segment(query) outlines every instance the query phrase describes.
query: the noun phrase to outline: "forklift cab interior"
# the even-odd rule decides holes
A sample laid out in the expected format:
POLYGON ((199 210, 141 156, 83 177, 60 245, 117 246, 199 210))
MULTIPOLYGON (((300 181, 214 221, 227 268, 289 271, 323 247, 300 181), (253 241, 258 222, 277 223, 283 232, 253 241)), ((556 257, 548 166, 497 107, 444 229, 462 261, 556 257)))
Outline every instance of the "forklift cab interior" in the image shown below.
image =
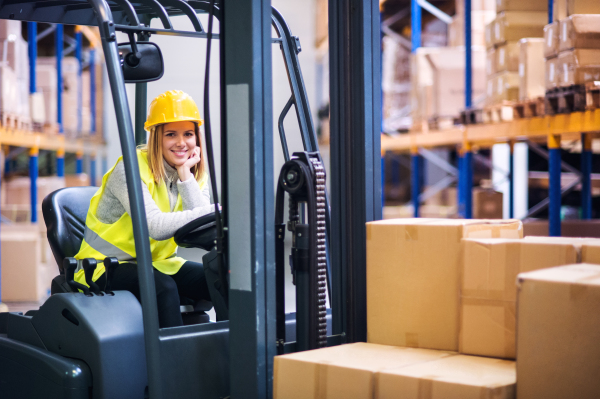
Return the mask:
MULTIPOLYGON (((94 398, 210 398, 227 397, 229 393, 229 369, 228 274, 223 230, 227 215, 222 218, 218 206, 215 213, 190 222, 174 235, 179 246, 211 249, 202 259, 212 279, 209 286, 218 321, 159 329, 147 231, 140 183, 128 185, 139 275, 141 303, 129 292, 104 289, 108 295, 98 294, 103 287, 92 287, 92 293, 63 292, 52 295, 37 311, 26 314, 0 313, 0 385, 6 398, 36 397, 77 398, 94 398)), ((287 168, 293 163, 303 175, 303 187, 292 184, 296 176, 282 171, 277 194, 277 328, 277 349, 281 353, 340 343, 343 338, 327 336, 330 331, 329 317, 325 312, 325 296, 330 277, 328 252, 329 207, 325 187, 325 176, 298 59, 300 45, 279 12, 272 9, 272 23, 278 36, 271 39, 282 51, 292 95, 279 117, 279 132, 287 168), (298 316, 284 314, 283 243, 282 199, 285 191, 296 209, 305 202, 310 216, 307 224, 303 215, 293 212, 288 226, 298 246, 294 253, 298 316), (289 155, 282 121, 294 105, 305 152, 289 155), (311 240, 298 239, 303 234, 311 240)), ((148 38, 155 34, 207 38, 207 66, 210 52, 213 16, 220 19, 220 11, 214 0, 136 0, 68 0, 62 1, 27 0, 0 3, 0 17, 28 21, 99 26, 114 105, 125 168, 133 182, 141 182, 133 138, 143 134, 143 120, 131 121, 124 83, 140 85, 160 78, 164 72, 162 53, 148 38), (170 16, 186 15, 191 21, 195 31, 177 31, 171 23, 170 16), (129 35, 129 43, 116 44, 116 30, 129 35), (209 13, 208 32, 200 22, 197 13, 209 13), (163 28, 150 28, 152 18, 160 19, 163 28)), ((52 193, 44 202, 44 218, 56 222, 56 229, 48 229, 55 256, 63 258, 63 282, 55 288, 81 288, 71 284, 71 273, 77 265, 71 257, 82 237, 87 209, 85 198, 91 196, 93 188, 75 200, 69 188, 52 193)), ((213 197, 218 202, 210 125, 208 97, 209 72, 206 68, 204 93, 205 137, 213 197)), ((83 260, 83 267, 90 282, 96 260, 83 260)), ((119 266, 116 258, 106 258, 108 283, 111 268, 119 266)), ((145 98, 135 109, 146 109, 145 98)))

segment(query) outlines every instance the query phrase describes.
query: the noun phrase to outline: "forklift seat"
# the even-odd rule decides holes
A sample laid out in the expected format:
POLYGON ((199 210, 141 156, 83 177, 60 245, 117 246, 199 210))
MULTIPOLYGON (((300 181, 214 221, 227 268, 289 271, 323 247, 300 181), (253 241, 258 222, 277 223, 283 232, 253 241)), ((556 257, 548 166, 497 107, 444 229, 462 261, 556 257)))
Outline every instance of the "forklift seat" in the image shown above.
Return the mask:
MULTIPOLYGON (((66 281, 63 266, 63 258, 72 257, 78 253, 82 242, 85 228, 85 222, 91 198, 97 191, 99 187, 69 187, 52 192, 42 201, 42 211, 47 230, 47 238, 59 269, 60 274, 52 282, 51 293, 66 292, 73 292, 66 281)), ((180 297, 182 315, 195 320, 198 312, 204 312, 212 309, 212 303, 204 300, 194 301, 185 297, 180 297)))

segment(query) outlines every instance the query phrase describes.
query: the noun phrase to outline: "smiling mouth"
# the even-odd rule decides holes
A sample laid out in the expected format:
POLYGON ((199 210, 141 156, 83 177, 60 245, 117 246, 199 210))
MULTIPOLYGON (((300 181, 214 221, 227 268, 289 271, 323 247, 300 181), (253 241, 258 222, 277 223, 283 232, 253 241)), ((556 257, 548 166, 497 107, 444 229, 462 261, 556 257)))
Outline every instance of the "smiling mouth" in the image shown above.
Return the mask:
POLYGON ((171 150, 172 154, 173 153, 177 156, 182 157, 186 155, 187 154, 187 150, 181 150, 177 151, 171 150))

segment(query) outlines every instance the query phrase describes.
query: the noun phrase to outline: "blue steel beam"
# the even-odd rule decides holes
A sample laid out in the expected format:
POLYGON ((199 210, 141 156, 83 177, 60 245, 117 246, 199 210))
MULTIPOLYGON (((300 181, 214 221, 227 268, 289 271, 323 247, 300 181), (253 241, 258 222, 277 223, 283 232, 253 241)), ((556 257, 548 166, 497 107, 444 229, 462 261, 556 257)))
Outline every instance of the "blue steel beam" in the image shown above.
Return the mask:
POLYGON ((79 152, 76 155, 76 173, 79 174, 83 173, 83 153, 79 152))
POLYGON ((36 92, 36 74, 37 52, 37 22, 27 22, 28 32, 28 44, 29 66, 29 75, 30 79, 29 92, 32 94, 36 92))
POLYGON ((81 31, 79 26, 76 27, 75 38, 76 43, 75 46, 75 56, 78 62, 78 78, 77 101, 78 106, 77 113, 77 133, 81 132, 82 128, 82 79, 83 59, 82 55, 83 43, 83 35, 81 31))
POLYGON ((548 0, 548 22, 549 24, 553 23, 553 0, 548 0))
POLYGON ((412 52, 414 53, 421 45, 421 23, 422 11, 419 5, 417 0, 411 0, 411 34, 412 52))
POLYGON ((39 150, 36 148, 31 148, 29 153, 30 157, 29 162, 30 189, 31 216, 31 222, 36 224, 37 220, 37 190, 38 168, 38 160, 39 150))
POLYGON ((592 138, 590 134, 582 134, 581 139, 582 148, 581 157, 581 219, 587 220, 592 218, 592 202, 591 183, 592 161, 592 138))
POLYGON ((514 141, 509 141, 509 170, 508 174, 509 184, 509 218, 514 218, 514 197, 515 199, 514 187, 514 141))
POLYGON ((65 161, 64 156, 65 158, 65 152, 63 149, 59 149, 56 153, 57 158, 56 163, 57 161, 57 176, 60 177, 64 177, 65 173, 64 171, 65 161))
POLYGON ((459 176, 459 180, 464 180, 463 189, 464 212, 464 216, 467 220, 472 218, 472 200, 473 178, 473 161, 472 157, 473 155, 470 146, 466 146, 464 154, 463 165, 463 175, 459 176))
POLYGON ((89 52, 89 63, 90 85, 90 126, 90 133, 96 133, 96 79, 95 56, 95 50, 92 48, 89 52))
POLYGON ((471 108, 472 104, 472 49, 471 42, 472 44, 471 33, 471 0, 464 0, 465 36, 465 108, 467 109, 471 108))
POLYGON ((461 149, 457 150, 458 166, 458 172, 457 195, 457 210, 458 216, 463 218, 465 217, 464 204, 464 200, 463 196, 464 190, 463 186, 464 186, 463 172, 464 166, 464 159, 463 154, 461 149))
POLYGON ((63 48, 64 45, 63 40, 63 31, 64 29, 62 24, 57 24, 55 30, 55 39, 56 57, 57 79, 57 123, 59 127, 59 132, 64 133, 63 125, 62 110, 62 95, 63 91, 62 74, 62 70, 63 48))
POLYGON ((421 178, 420 157, 418 154, 418 150, 413 150, 411 156, 411 192, 413 207, 414 217, 419 217, 419 208, 420 204, 419 200, 421 188, 421 178))
POLYGON ((548 135, 549 161, 549 236, 561 236, 561 181, 561 137, 557 135, 548 135))
POLYGON ((96 156, 97 155, 93 154, 90 157, 90 185, 92 186, 96 186, 96 156))

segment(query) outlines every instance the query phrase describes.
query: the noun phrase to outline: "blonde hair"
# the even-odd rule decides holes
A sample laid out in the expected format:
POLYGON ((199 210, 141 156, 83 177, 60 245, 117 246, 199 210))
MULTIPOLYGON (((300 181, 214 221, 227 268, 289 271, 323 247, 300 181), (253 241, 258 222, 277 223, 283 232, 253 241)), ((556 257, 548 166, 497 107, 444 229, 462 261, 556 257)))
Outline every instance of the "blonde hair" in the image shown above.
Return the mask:
MULTIPOLYGON (((148 164, 156 184, 161 184, 166 176, 163 160, 162 139, 165 123, 151 128, 147 144, 142 146, 138 147, 141 151, 147 153, 148 164)), ((205 173, 205 166, 204 157, 201 155, 199 163, 193 166, 190 170, 195 179, 199 181, 205 173)), ((194 123, 195 128, 196 144, 202 152, 202 147, 199 132, 199 127, 197 123, 194 123)))

